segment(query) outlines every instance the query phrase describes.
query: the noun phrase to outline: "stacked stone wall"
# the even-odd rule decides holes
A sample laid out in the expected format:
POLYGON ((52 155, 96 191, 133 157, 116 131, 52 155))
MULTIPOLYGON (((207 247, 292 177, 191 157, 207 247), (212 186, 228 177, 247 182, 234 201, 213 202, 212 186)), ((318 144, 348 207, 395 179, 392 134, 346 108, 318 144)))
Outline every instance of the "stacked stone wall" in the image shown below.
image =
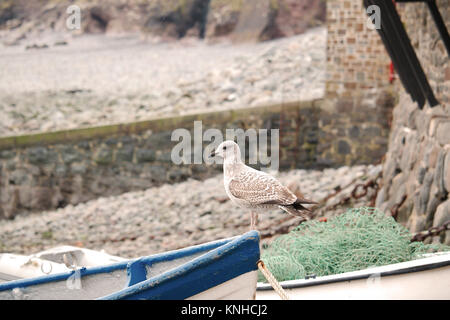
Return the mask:
MULTIPOLYGON (((450 107, 449 103, 450 83, 450 61, 443 42, 426 4, 422 3, 407 3, 396 5, 409 37, 434 93, 440 104, 432 108, 427 103, 422 110, 412 100, 402 87, 400 82, 396 79, 396 87, 399 93, 399 99, 394 109, 393 116, 393 126, 390 134, 388 151, 383 166, 383 185, 378 195, 377 206, 388 212, 393 211, 398 221, 404 224, 413 232, 418 232, 431 227, 438 227, 450 220, 450 202, 448 195, 450 188, 450 107)), ((437 5, 445 22, 450 31, 450 7, 447 0, 437 0, 437 5)), ((435 237, 432 241, 450 243, 450 231, 445 231, 435 237)))
MULTIPOLYGON (((389 128, 385 121, 382 108, 371 110, 371 116, 366 118, 363 111, 356 112, 344 121, 332 111, 325 108, 323 99, 260 107, 199 114, 115 125, 21 136, 0 138, 0 217, 9 218, 21 213, 46 210, 87 201, 102 196, 117 195, 128 191, 144 189, 166 183, 175 183, 189 178, 202 179, 221 173, 221 165, 196 164, 191 157, 192 164, 175 164, 171 159, 172 150, 180 141, 172 141, 172 133, 177 129, 186 129, 190 132, 192 153, 195 147, 195 121, 201 124, 200 140, 207 129, 218 129, 225 139, 227 129, 241 129, 245 133, 250 129, 267 129, 270 137, 271 129, 279 129, 279 169, 336 167, 355 164, 369 164, 379 162, 386 151, 389 128)), ((205 140, 200 145, 204 148, 212 142, 205 140)), ((269 158, 273 157, 269 142, 269 158)), ((271 166, 259 163, 255 166, 271 166)))

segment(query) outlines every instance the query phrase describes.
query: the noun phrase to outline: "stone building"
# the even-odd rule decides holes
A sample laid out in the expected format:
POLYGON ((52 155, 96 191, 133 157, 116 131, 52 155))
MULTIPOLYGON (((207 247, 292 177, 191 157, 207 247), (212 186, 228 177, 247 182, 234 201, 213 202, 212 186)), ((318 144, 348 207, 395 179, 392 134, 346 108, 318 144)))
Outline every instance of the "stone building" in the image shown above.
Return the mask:
POLYGON ((327 98, 344 98, 369 97, 370 93, 384 89, 390 89, 389 74, 389 57, 376 30, 371 28, 371 23, 362 2, 357 0, 328 0, 327 5, 327 67, 326 94, 327 98))
MULTIPOLYGON (((362 1, 352 0, 328 0, 327 5, 327 58, 324 109, 333 115, 330 122, 327 117, 321 117, 321 128, 323 133, 319 144, 324 148, 332 142, 337 155, 341 157, 343 162, 349 165, 354 164, 346 160, 356 155, 361 158, 366 158, 367 163, 373 163, 382 158, 387 148, 387 138, 394 101, 392 92, 393 88, 389 80, 389 57, 377 32, 371 28, 362 1), (361 137, 371 137, 369 144, 360 145, 361 137)), ((319 161, 326 162, 329 154, 319 154, 319 161)))
MULTIPOLYGON (((325 103, 341 117, 336 126, 350 118, 356 113, 363 112, 369 117, 374 110, 380 108, 386 109, 385 118, 381 122, 387 121, 391 126, 388 148, 383 164, 383 175, 382 184, 377 197, 376 206, 393 215, 413 232, 417 232, 442 225, 450 220, 450 201, 447 196, 450 189, 450 113, 449 104, 450 82, 450 68, 449 55, 426 3, 398 3, 396 7, 413 47, 435 96, 440 103, 432 108, 427 101, 422 110, 406 91, 397 75, 392 75, 390 69, 391 60, 378 33, 370 27, 367 13, 362 1, 354 0, 328 0, 327 5, 327 71, 325 103), (395 104, 392 113, 390 107, 395 104)), ((450 7, 447 0, 438 0, 436 3, 448 30, 450 26, 450 7)), ((446 231, 435 237, 434 241, 450 243, 450 231, 446 231)), ((349 131, 345 140, 352 146, 352 139, 357 139, 354 132, 349 131)), ((359 151, 349 147, 352 153, 359 151)), ((373 131, 375 141, 377 132, 373 131)))

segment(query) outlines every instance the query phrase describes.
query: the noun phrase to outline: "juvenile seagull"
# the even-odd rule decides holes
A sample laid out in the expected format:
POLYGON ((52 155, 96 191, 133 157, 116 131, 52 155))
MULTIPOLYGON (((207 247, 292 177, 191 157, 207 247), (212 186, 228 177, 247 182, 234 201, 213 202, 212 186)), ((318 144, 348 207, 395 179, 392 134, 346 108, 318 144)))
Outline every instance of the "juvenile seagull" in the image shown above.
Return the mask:
POLYGON ((305 212, 312 212, 303 206, 303 204, 316 204, 316 202, 303 198, 298 197, 269 174, 254 169, 245 165, 242 161, 239 147, 234 141, 228 140, 221 143, 214 152, 210 156, 219 156, 223 158, 224 184, 226 192, 232 202, 241 207, 246 208, 251 210, 251 229, 256 229, 258 213, 271 209, 279 208, 293 215, 309 219, 305 212))

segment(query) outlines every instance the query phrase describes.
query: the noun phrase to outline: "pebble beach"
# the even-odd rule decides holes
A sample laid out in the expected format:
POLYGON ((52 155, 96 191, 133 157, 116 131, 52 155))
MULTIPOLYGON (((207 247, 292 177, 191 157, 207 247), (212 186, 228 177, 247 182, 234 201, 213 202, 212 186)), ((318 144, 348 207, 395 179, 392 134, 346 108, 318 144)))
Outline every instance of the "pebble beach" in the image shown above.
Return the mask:
MULTIPOLYGON (((56 38, 46 39, 34 47, 27 44, 2 48, 0 52, 0 136, 8 136, 137 121, 171 115, 180 115, 321 98, 324 93, 326 50, 326 28, 314 28, 301 35, 258 43, 232 44, 224 42, 210 44, 194 39, 162 43, 155 43, 134 37, 85 36, 62 41, 56 38)), ((17 216, 14 220, 0 221, 0 252, 8 252, 28 255, 60 245, 74 245, 129 258, 175 249, 241 234, 249 230, 250 214, 233 205, 225 193, 222 176, 218 175, 203 181, 191 179, 180 183, 164 185, 111 197, 105 197, 55 210, 17 216)), ((355 185, 373 177, 381 170, 380 166, 369 165, 320 170, 294 170, 273 174, 293 191, 301 191, 306 197, 319 202, 313 217, 326 217, 343 211, 345 206, 336 206, 343 198, 348 197, 355 185)), ((280 210, 261 215, 258 227, 265 243, 278 233, 287 231, 300 223, 300 219, 291 217, 280 210)), ((368 201, 366 197, 348 205, 366 205, 368 201)))
POLYGON ((301 35, 264 42, 235 44, 224 42, 209 44, 197 39, 191 38, 165 43, 154 43, 136 36, 120 37, 110 37, 99 35, 90 35, 62 40, 56 37, 35 40, 35 49, 25 42, 21 45, 2 47, 0 53, 0 136, 8 136, 137 121, 160 117, 255 106, 269 104, 321 98, 324 92, 326 41, 326 28, 313 28, 301 35))
MULTIPOLYGON (((250 214, 235 206, 228 198, 225 192, 222 174, 203 181, 191 180, 175 184, 167 184, 141 191, 125 193, 119 196, 100 198, 73 206, 69 205, 60 209, 25 216, 21 215, 13 219, 0 222, 0 252, 13 252, 27 255, 61 245, 74 245, 96 250, 103 250, 110 254, 130 258, 181 248, 197 244, 238 235, 248 231, 250 226, 250 214)), ((333 169, 317 170, 294 170, 274 174, 280 181, 294 191, 300 191, 308 198, 321 203, 315 212, 315 218, 328 216, 345 211, 345 205, 333 210, 335 204, 350 194, 356 184, 375 176, 381 170, 381 166, 365 165, 333 169)), ((263 236, 276 234, 284 223, 288 231, 300 223, 301 219, 285 214, 281 209, 260 214, 258 228, 263 236)), ((355 202, 346 204, 350 206, 367 206, 368 198, 364 197, 355 202)), ((263 241, 271 241, 269 236, 263 241)))

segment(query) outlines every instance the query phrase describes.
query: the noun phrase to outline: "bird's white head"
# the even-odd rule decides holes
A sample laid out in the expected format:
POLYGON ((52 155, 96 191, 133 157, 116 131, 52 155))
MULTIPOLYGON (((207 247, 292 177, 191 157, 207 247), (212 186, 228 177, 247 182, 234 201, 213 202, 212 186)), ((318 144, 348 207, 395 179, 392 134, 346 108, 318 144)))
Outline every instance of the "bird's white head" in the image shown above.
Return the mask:
POLYGON ((239 146, 235 142, 231 140, 228 140, 223 142, 217 147, 215 151, 211 153, 211 156, 218 156, 223 158, 225 163, 226 162, 240 162, 241 160, 241 155, 239 146))

